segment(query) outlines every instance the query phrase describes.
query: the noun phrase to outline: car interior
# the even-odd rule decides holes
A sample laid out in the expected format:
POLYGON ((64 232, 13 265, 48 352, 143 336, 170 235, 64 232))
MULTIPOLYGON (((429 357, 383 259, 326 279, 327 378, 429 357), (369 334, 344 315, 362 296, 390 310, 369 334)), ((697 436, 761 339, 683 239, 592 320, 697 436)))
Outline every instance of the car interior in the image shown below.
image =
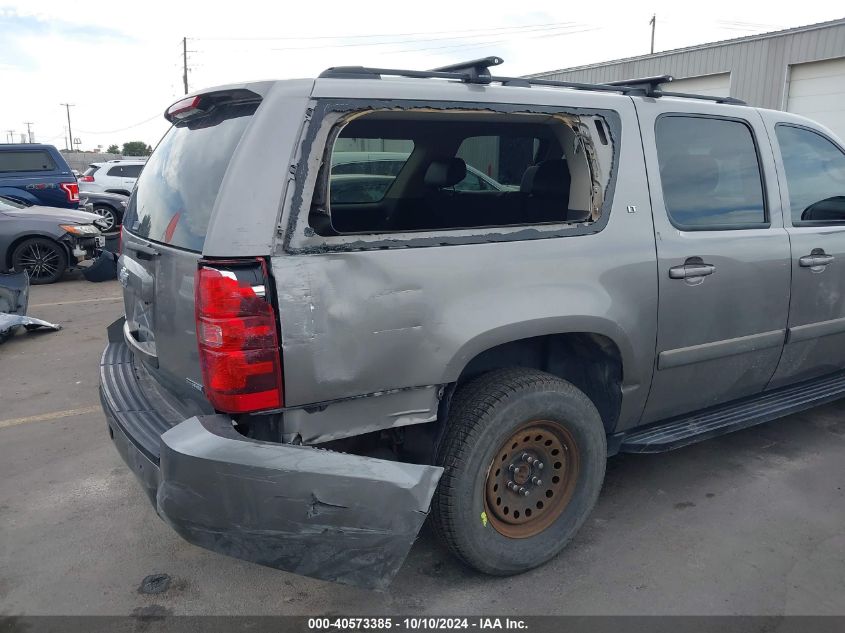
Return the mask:
MULTIPOLYGON (((342 180, 322 169, 308 221, 318 234, 373 233, 583 222, 591 220, 593 168, 584 145, 593 141, 576 132, 559 117, 552 115, 414 111, 375 111, 350 120, 336 135, 331 151, 348 151, 352 148, 385 151, 398 144, 410 150, 404 164, 394 177, 368 175, 364 168, 351 190, 350 179, 357 177, 346 172, 342 180), (466 177, 468 164, 502 185, 499 189, 468 191, 454 188, 466 177), (380 179, 368 188, 367 179, 380 179), (354 199, 358 190, 367 192, 354 199), (335 182, 337 194, 331 192, 335 182)), ((324 165, 332 165, 329 156, 324 165)))

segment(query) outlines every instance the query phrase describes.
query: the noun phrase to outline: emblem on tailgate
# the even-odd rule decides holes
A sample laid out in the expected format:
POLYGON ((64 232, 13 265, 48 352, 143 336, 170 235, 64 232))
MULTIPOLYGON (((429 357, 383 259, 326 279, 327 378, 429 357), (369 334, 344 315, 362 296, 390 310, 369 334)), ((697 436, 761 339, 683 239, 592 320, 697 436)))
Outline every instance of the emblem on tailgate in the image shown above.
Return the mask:
POLYGON ((118 280, 120 284, 123 288, 127 288, 129 280, 129 273, 128 269, 123 265, 118 272, 118 280))

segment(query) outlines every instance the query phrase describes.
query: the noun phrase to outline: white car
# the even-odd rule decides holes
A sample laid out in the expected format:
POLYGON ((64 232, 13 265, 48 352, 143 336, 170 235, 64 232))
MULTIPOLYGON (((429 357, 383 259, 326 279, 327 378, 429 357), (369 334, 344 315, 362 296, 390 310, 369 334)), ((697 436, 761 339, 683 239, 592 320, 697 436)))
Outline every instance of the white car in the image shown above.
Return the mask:
POLYGON ((145 159, 117 159, 105 162, 91 163, 88 168, 78 180, 81 192, 105 193, 118 193, 129 196, 132 191, 145 163, 145 159))

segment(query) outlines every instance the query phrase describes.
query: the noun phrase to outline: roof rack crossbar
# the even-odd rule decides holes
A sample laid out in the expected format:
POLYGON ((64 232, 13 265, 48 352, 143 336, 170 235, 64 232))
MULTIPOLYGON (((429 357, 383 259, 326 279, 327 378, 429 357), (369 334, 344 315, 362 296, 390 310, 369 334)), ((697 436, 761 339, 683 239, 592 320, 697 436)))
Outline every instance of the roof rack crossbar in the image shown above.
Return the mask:
POLYGON ((442 72, 459 73, 467 75, 468 79, 466 81, 469 83, 490 83, 491 79, 490 67, 500 65, 505 61, 501 58, 496 56, 487 57, 460 63, 435 68, 430 72, 442 72))
POLYGON ((747 105, 744 101, 731 97, 722 97, 660 90, 657 86, 674 81, 673 76, 665 75, 597 84, 521 77, 494 76, 490 74, 489 67, 503 63, 502 57, 488 57, 480 59, 441 67, 431 70, 424 71, 400 69, 374 68, 361 66, 344 66, 332 67, 320 73, 319 78, 362 79, 380 79, 384 76, 394 76, 410 78, 433 78, 457 80, 466 83, 488 84, 494 82, 513 87, 547 86, 592 91, 620 93, 624 95, 656 97, 662 96, 706 100, 724 104, 747 105))

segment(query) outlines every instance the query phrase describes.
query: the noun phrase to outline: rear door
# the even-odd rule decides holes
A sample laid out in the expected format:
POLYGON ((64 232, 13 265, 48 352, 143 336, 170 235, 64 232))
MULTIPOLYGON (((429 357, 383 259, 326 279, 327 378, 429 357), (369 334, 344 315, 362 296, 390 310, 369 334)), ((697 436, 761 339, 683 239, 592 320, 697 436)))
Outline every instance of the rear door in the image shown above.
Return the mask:
POLYGON ((664 98, 650 102, 637 101, 644 139, 655 227, 659 297, 656 366, 643 422, 660 420, 760 392, 765 388, 777 365, 783 345, 789 302, 789 241, 783 226, 771 152, 762 122, 754 109, 664 98))
POLYGON ((123 287, 126 319, 124 337, 136 356, 171 393, 195 403, 201 409, 209 407, 201 392, 202 382, 195 329, 194 298, 194 278, 202 253, 211 214, 230 160, 250 121, 259 102, 218 103, 204 114, 178 123, 169 130, 145 166, 131 198, 124 223, 123 253, 119 261, 118 278, 123 287))
POLYGON ((125 189, 131 192, 135 185, 143 167, 141 164, 128 164, 122 166, 122 183, 125 189))
POLYGON ((792 249, 792 283, 787 342, 782 358, 771 384, 773 388, 845 369, 845 148, 825 132, 811 127, 803 120, 784 120, 781 113, 764 113, 774 145, 784 205, 788 210, 786 221, 792 249))

